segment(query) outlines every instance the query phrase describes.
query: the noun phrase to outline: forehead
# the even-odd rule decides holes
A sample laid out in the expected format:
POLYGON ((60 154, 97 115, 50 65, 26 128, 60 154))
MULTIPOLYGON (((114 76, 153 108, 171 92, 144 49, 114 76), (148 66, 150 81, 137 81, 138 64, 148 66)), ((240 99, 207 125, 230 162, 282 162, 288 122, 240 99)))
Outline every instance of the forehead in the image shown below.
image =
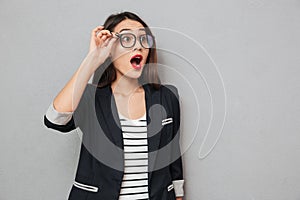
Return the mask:
POLYGON ((122 21, 114 28, 114 32, 119 32, 124 29, 134 30, 142 28, 144 28, 144 27, 140 22, 129 19, 126 19, 122 21))

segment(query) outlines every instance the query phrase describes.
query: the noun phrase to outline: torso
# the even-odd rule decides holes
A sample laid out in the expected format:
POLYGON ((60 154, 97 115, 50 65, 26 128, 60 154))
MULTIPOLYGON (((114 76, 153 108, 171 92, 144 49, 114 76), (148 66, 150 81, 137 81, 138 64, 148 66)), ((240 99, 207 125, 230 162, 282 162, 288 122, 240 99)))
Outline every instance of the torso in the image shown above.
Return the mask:
POLYGON ((120 192, 119 196, 119 200, 134 199, 149 199, 148 188, 148 154, 147 131, 146 111, 145 92, 142 87, 138 89, 131 95, 126 95, 118 93, 114 93, 114 96, 119 114, 123 137, 124 151, 124 174, 123 178, 120 192))

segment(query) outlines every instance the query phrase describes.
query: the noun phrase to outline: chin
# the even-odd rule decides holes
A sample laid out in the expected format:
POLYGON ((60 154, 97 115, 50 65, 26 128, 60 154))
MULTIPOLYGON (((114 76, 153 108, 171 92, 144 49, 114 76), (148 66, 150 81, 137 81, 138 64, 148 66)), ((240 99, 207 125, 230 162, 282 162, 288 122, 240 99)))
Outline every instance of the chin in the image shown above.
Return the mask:
POLYGON ((133 71, 132 70, 128 71, 128 72, 123 74, 123 76, 127 77, 125 78, 138 79, 141 75, 142 73, 138 71, 133 71))
POLYGON ((142 69, 137 70, 131 67, 131 66, 125 69, 127 70, 122 69, 124 70, 120 69, 117 69, 121 75, 122 76, 127 77, 125 78, 137 79, 141 76, 144 68, 144 64, 141 68, 142 69))

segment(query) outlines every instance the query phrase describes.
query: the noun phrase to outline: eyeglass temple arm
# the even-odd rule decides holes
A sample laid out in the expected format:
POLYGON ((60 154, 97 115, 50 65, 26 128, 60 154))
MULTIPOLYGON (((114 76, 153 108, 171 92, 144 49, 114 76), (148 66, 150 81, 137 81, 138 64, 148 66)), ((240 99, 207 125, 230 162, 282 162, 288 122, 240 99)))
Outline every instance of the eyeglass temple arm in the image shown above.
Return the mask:
POLYGON ((115 34, 115 32, 111 32, 113 36, 117 36, 115 37, 120 38, 120 34, 116 32, 115 34))

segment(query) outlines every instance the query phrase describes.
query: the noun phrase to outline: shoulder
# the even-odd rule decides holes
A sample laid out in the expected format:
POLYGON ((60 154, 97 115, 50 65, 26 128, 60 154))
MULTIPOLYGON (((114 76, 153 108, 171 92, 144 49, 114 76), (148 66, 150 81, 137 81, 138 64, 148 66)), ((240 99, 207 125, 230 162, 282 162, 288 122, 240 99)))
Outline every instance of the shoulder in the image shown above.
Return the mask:
POLYGON ((178 90, 176 86, 171 84, 161 84, 160 91, 161 89, 162 94, 172 98, 174 98, 178 99, 179 97, 178 90))
POLYGON ((175 85, 167 84, 162 84, 160 88, 161 92, 162 101, 161 101, 164 106, 165 104, 167 108, 172 110, 172 112, 177 113, 179 113, 180 102, 180 98, 179 96, 177 87, 175 85))
POLYGON ((101 86, 101 87, 96 84, 88 83, 85 89, 84 94, 90 97, 94 97, 96 95, 107 95, 105 96, 109 95, 110 87, 109 85, 101 86))

